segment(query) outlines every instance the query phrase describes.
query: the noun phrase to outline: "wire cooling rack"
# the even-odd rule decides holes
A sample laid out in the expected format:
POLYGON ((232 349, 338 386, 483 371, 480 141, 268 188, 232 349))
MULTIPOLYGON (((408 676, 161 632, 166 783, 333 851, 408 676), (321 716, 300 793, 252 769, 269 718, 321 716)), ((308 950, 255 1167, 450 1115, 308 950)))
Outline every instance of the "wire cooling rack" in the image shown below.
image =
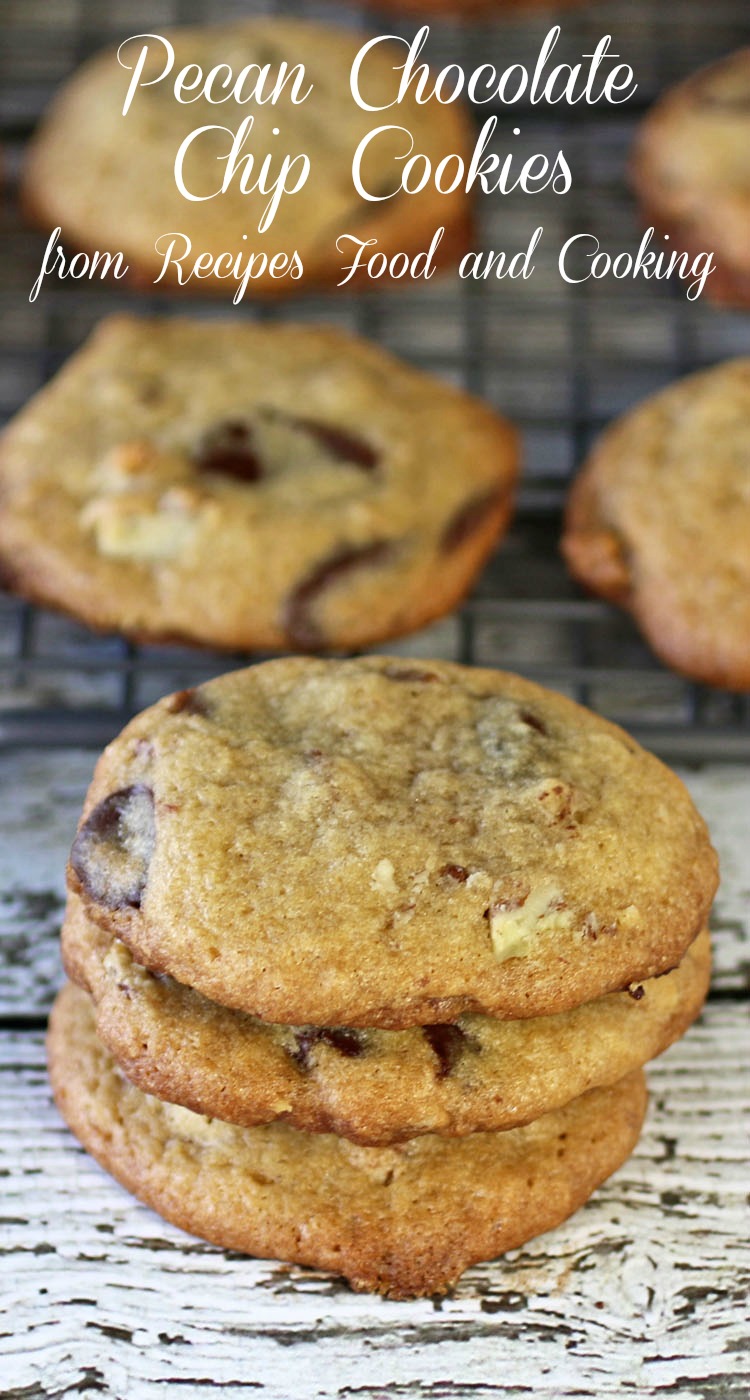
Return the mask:
MULTIPOLYGON (((100 317, 122 306, 166 314, 237 315, 327 320, 371 336, 403 357, 483 396, 517 422, 525 435, 525 471, 515 525, 460 614, 386 649, 511 668, 558 688, 623 724, 645 743, 674 761, 750 757, 750 698, 707 690, 677 677, 657 663, 626 615, 583 595, 567 576, 559 556, 560 514, 568 483, 593 438, 611 417, 679 375, 750 348, 750 318, 686 300, 683 287, 611 279, 569 287, 557 273, 558 248, 574 232, 594 232, 607 252, 635 251, 643 234, 627 183, 627 159, 637 121, 661 87, 750 39, 747 0, 624 0, 562 11, 559 62, 590 52, 604 32, 634 69, 639 91, 625 108, 519 108, 499 113, 496 148, 526 154, 564 149, 575 179, 569 195, 482 197, 475 246, 518 251, 540 223, 545 229, 530 281, 463 283, 451 277, 416 287, 354 295, 342 290, 268 309, 140 296, 96 283, 50 282, 32 307, 27 296, 39 270, 45 239, 23 225, 13 194, 26 138, 55 88, 86 55, 103 44, 168 25, 260 13, 302 14, 409 36, 418 26, 379 17, 376 9, 333 4, 131 0, 0 0, 0 136, 6 185, 0 277, 0 419, 8 419, 77 347, 100 317)), ((131 645, 116 637, 102 637, 50 612, 0 594, 0 743, 102 746, 134 711, 169 690, 192 684, 247 660, 190 649, 131 645)), ((428 54, 434 65, 532 62, 555 14, 477 25, 433 23, 428 54)))

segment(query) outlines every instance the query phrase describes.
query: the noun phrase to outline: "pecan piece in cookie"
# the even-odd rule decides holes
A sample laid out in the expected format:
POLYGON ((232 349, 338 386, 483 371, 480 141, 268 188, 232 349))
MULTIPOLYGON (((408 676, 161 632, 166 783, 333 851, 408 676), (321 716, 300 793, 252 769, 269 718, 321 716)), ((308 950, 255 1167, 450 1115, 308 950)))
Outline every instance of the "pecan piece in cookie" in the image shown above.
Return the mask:
POLYGON ((97 903, 113 909, 129 906, 139 909, 155 842, 155 825, 153 792, 146 784, 138 784, 113 792, 96 806, 79 829, 71 851, 71 866, 84 891, 97 903))
POLYGON ((176 692, 166 698, 163 703, 166 710, 172 714, 184 713, 194 715, 206 716, 209 712, 207 703, 204 698, 195 687, 176 692))
POLYGON ((438 676, 434 673, 415 667, 402 667, 395 665, 384 668, 383 674, 390 680, 405 683, 425 684, 438 681, 438 676))
POLYGON ((465 884, 469 877, 469 871, 466 867, 456 864, 450 863, 445 865, 440 869, 439 875, 455 883, 461 884, 465 884))

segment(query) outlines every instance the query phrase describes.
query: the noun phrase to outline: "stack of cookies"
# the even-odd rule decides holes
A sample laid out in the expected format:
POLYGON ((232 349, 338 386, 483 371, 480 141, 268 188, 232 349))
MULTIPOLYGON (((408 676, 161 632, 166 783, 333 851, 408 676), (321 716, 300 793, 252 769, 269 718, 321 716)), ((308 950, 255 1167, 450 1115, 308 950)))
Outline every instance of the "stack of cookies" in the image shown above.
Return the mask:
POLYGON ((565 1219, 625 1159, 637 1140, 647 1103, 642 1065, 682 1034, 701 1007, 709 976, 707 916, 716 881, 716 861, 703 823, 679 779, 617 728, 563 698, 515 676, 457 665, 376 657, 346 661, 294 658, 269 662, 166 698, 130 723, 99 761, 72 852, 62 954, 72 982, 55 1004, 48 1044, 56 1101, 79 1139, 122 1183, 169 1219, 219 1245, 335 1270, 357 1287, 403 1297, 446 1290, 470 1263, 495 1256, 565 1219))

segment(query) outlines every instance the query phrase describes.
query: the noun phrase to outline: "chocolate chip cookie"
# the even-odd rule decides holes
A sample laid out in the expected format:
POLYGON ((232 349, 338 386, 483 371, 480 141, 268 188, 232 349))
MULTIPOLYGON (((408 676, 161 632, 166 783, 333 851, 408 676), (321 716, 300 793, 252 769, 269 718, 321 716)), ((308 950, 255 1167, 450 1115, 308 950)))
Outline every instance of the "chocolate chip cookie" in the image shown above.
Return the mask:
POLYGON ((691 256, 708 250, 714 253, 715 269, 707 279, 706 294, 718 300, 745 306, 750 305, 750 46, 702 69, 666 92, 647 116, 641 128, 633 158, 633 180, 648 219, 673 237, 691 256))
POLYGON ((145 1095, 123 1076, 96 1038, 93 1013, 85 993, 69 986, 59 997, 52 1014, 49 1041, 50 1073, 59 1110, 84 1145, 120 1182, 171 1221, 224 1247, 329 1269, 345 1275, 356 1289, 369 1289, 399 1298, 445 1291, 471 1263, 500 1254, 563 1221, 622 1163, 637 1141, 646 1106, 645 1080, 640 1070, 610 1088, 596 1090, 523 1128, 450 1139, 429 1134, 391 1147, 365 1147, 328 1134, 307 1134, 283 1124, 252 1128, 233 1127, 145 1095))
POLYGON ((92 923, 76 896, 70 896, 61 941, 67 975, 92 993, 98 1037, 132 1081, 144 1091, 211 1117, 246 1126, 281 1120, 298 1129, 332 1133, 369 1145, 384 1145, 426 1133, 459 1136, 479 1130, 505 1130, 527 1123, 570 1102, 591 1088, 614 1083, 661 1052, 685 1031, 702 1006, 710 976, 710 942, 707 930, 700 934, 675 971, 555 1016, 505 1021, 469 1013, 453 1023, 394 1030, 274 1025, 220 1006, 163 974, 155 975, 139 965, 125 946, 92 923))
POLYGON ((674 968, 704 925, 716 884, 716 859, 703 823, 680 780, 621 730, 553 692, 504 673, 439 662, 411 662, 382 656, 338 662, 302 657, 268 662, 167 698, 139 715, 102 754, 89 792, 69 864, 69 883, 94 921, 128 945, 137 960, 224 1005, 285 1025, 404 1027, 453 1021, 468 1011, 513 1018, 553 1014, 674 968))
POLYGON ((30 147, 23 186, 24 203, 32 218, 50 228, 61 227, 63 243, 91 251, 121 252, 131 274, 146 284, 182 286, 182 295, 208 292, 233 297, 241 290, 250 258, 254 257, 246 296, 284 295, 341 282, 357 245, 339 239, 375 240, 378 254, 413 256, 429 250, 437 228, 445 229, 436 251, 435 266, 452 262, 470 244, 471 220, 465 181, 436 183, 436 171, 446 159, 451 181, 460 159, 468 166, 474 143, 469 120, 459 103, 417 102, 412 89, 394 109, 405 51, 396 44, 377 44, 361 62, 361 94, 370 111, 356 104, 350 89, 350 69, 367 36, 356 31, 303 21, 268 17, 203 28, 167 29, 148 37, 148 55, 128 110, 123 115, 145 40, 132 40, 89 59, 59 92, 30 147), (399 187, 406 159, 414 153, 418 167, 408 194, 399 187), (187 84, 176 97, 175 80, 187 68, 187 84), (357 162, 362 193, 354 186, 353 165, 357 162))
POLYGON ((69 612, 96 627, 117 630, 139 639, 184 639, 231 649, 347 650, 413 630, 452 609, 466 593, 509 518, 518 457, 515 430, 484 404, 407 365, 370 343, 330 328, 119 316, 107 319, 53 381, 18 415, 0 440, 0 562, 13 587, 28 597, 69 612))
POLYGON ((605 431, 573 485, 567 511, 562 550, 573 573, 587 586, 631 611, 655 652, 671 667, 697 680, 737 690, 750 690, 750 357, 729 361, 679 381, 625 414, 605 431))

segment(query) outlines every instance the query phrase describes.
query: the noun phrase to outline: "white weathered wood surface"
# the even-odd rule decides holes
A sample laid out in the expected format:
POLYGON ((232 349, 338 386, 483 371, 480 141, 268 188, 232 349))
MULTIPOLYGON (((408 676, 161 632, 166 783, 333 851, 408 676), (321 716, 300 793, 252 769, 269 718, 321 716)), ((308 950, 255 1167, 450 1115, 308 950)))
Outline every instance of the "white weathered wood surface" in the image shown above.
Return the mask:
POLYGON ((684 774, 712 829, 723 862, 723 882, 715 913, 717 965, 713 998, 701 1022, 651 1070, 652 1100, 646 1132, 634 1157, 572 1222, 508 1258, 470 1270, 450 1299, 397 1304, 358 1295, 325 1274, 232 1256, 181 1234, 130 1198, 79 1149, 57 1116, 46 1081, 40 1021, 61 978, 57 946, 65 856, 94 757, 90 751, 20 751, 1 760, 5 801, 0 812, 0 1016, 8 1029, 0 1033, 0 1180, 0 1395, 37 1400, 72 1394, 150 1400, 171 1383, 185 1396, 256 1393, 265 1400, 350 1399, 519 1397, 533 1392, 550 1397, 679 1396, 681 1400, 745 1400, 750 1393, 748 1150, 750 1135, 750 1032, 745 1001, 750 920, 750 770, 712 765, 684 774))

